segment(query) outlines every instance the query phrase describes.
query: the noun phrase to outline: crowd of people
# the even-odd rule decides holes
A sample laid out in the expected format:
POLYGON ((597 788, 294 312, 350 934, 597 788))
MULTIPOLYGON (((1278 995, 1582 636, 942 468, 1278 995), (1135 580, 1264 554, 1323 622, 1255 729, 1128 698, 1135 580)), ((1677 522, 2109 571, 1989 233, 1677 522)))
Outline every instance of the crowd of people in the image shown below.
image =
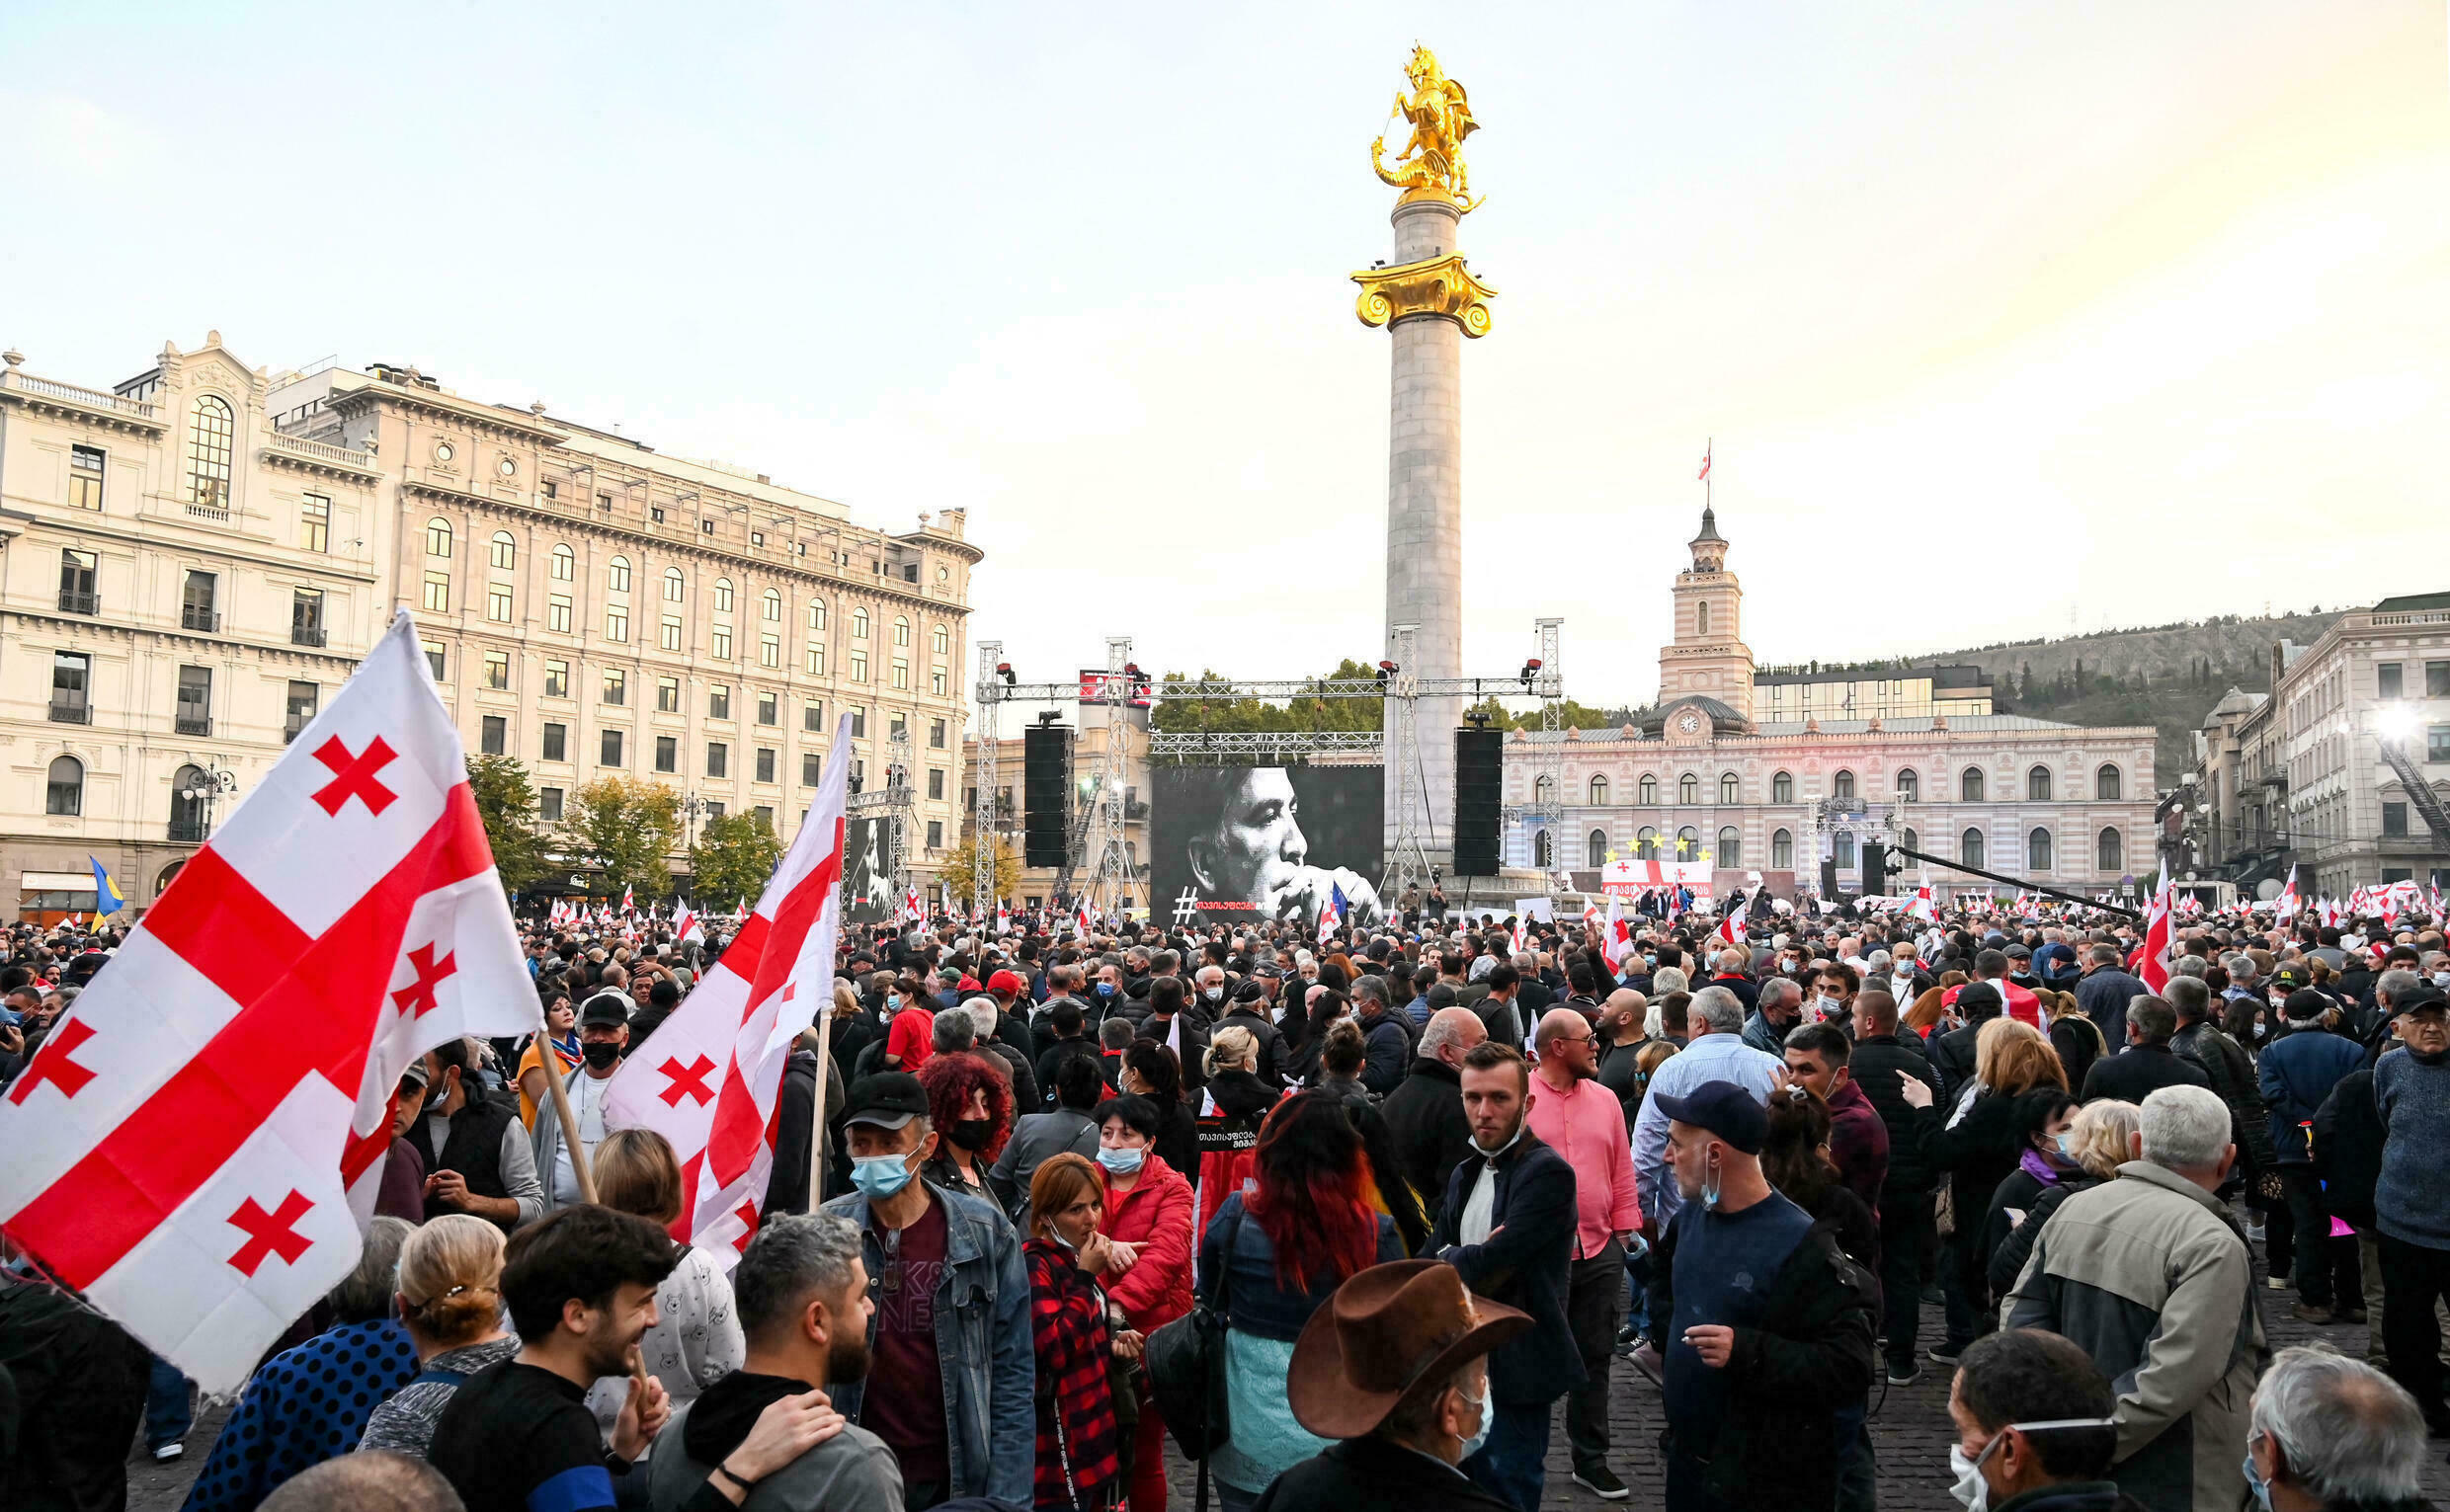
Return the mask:
MULTIPOLYGON (((675 1239, 687 1173, 662 1136, 609 1118, 607 1088, 722 951, 654 925, 527 930, 541 1029, 526 1041, 449 1041, 402 1078, 390 1154, 360 1264, 260 1365, 203 1459, 189 1508, 858 1510, 946 1506, 1166 1512, 1171 1459, 1227 1508, 1537 1508, 1560 1421, 1574 1485, 1599 1501, 1631 1501, 1610 1404, 1623 1392, 1657 1393, 1666 1426, 1646 1497, 1676 1511, 1875 1505, 1874 1414, 1885 1392, 1945 1370, 1955 1498, 2014 1510, 2416 1507, 2427 1437, 2450 1436, 2437 1311, 2450 1299, 2450 1046, 2442 928, 2421 915, 2317 930, 2243 910, 2182 924, 2159 992, 2141 980, 2136 921, 2104 911, 1965 904, 1935 919, 1759 909, 1749 930, 1694 913, 1629 928, 1455 915, 1442 897, 1368 926, 1092 930, 1057 915, 998 936, 957 923, 874 929, 841 940, 830 1014, 813 1020, 786 1074, 761 1225, 734 1253, 675 1239), (2264 1309, 2284 1305, 2328 1345, 2272 1352, 2264 1309)), ((130 1441, 165 1460, 186 1453, 192 1393, 180 1374, 15 1255, 0 1279, 0 1506, 80 1510, 120 1504, 130 1441)), ((0 975, 0 1078, 18 1074, 117 939, 19 931, 0 975)))

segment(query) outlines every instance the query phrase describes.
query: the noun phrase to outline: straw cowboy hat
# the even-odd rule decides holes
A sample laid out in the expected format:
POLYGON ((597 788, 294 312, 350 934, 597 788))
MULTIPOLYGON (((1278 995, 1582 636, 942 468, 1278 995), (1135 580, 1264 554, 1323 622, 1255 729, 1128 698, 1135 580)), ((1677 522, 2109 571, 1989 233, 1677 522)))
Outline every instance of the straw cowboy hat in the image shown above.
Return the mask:
POLYGON ((1470 1294, 1452 1265, 1432 1260, 1410 1260, 1372 1266, 1353 1275, 1308 1320, 1293 1351, 1287 1375, 1287 1399, 1300 1426, 1325 1439, 1351 1439, 1371 1433, 1406 1398, 1426 1388, 1442 1385, 1469 1360, 1486 1354, 1532 1326, 1528 1313, 1470 1294))

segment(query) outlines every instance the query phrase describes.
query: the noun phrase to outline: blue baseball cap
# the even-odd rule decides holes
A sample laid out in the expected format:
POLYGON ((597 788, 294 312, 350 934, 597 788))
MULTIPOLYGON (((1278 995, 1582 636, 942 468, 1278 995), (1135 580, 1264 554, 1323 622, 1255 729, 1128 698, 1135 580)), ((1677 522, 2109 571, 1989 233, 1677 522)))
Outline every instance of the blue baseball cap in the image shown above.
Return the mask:
POLYGON ((1761 1101, 1740 1085, 1724 1081, 1705 1082, 1688 1095, 1680 1097, 1655 1093, 1660 1108, 1671 1120, 1700 1128, 1741 1153, 1758 1155, 1766 1138, 1766 1111, 1761 1101))

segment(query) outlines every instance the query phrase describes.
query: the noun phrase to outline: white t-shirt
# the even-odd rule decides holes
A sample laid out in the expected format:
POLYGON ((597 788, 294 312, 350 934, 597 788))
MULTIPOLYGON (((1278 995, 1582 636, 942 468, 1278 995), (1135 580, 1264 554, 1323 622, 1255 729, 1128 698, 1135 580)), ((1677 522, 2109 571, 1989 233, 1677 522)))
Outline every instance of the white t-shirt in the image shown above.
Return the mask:
MULTIPOLYGON (((604 1107, 612 1077, 597 1078, 583 1069, 574 1076, 570 1094, 582 1146, 592 1160, 595 1150, 606 1136, 604 1107)), ((557 1204, 575 1203, 580 1199, 567 1144, 557 1145, 554 1177, 554 1196, 557 1204)), ((552 1116, 548 1108, 541 1111, 540 1116, 552 1116)))

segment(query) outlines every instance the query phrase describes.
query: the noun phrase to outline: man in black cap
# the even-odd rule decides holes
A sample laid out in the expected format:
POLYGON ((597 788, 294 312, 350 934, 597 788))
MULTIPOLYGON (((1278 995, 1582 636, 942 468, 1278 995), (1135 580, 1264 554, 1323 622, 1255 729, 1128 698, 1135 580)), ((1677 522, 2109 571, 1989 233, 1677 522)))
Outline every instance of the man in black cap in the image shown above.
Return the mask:
POLYGON ((1684 1202, 1660 1237, 1652 1272, 1651 1318, 1663 1348, 1668 1433, 1665 1506, 1672 1512, 1716 1512, 1720 1508, 1832 1505, 1838 1490, 1838 1417, 1846 1408, 1860 1409, 1873 1376, 1875 1286, 1804 1210, 1771 1187, 1758 1161, 1768 1123, 1762 1104, 1743 1086, 1713 1080, 1682 1096, 1657 1096, 1669 1124, 1668 1154, 1684 1202))
POLYGON ((1232 1000, 1219 1027, 1228 1025, 1246 1028, 1256 1037, 1258 1057, 1254 1074, 1273 1092, 1284 1087, 1282 1034, 1271 1020, 1268 987, 1256 977, 1245 981, 1232 992, 1232 1000))
POLYGON ((926 1093, 915 1074, 888 1071, 860 1077, 848 1088, 844 1123, 856 1190, 822 1208, 858 1226, 874 1312, 867 1324, 872 1361, 866 1380, 828 1385, 836 1408, 885 1441, 902 1469, 904 1508, 919 1512, 951 1498, 984 1496, 1024 1506, 1032 1503, 1036 1430, 1030 1287, 1017 1233, 990 1200, 937 1186, 918 1175, 938 1146, 926 1093))
MULTIPOLYGON (((578 1026, 583 1062, 565 1077, 564 1086, 584 1154, 590 1161, 607 1132, 605 1109, 607 1093, 629 1038, 629 1000, 625 992, 605 988, 590 995, 579 1007, 578 1026)), ((531 1139, 535 1170, 543 1184, 548 1212, 580 1201, 580 1192, 557 1111, 547 1097, 540 1099, 531 1139)))

